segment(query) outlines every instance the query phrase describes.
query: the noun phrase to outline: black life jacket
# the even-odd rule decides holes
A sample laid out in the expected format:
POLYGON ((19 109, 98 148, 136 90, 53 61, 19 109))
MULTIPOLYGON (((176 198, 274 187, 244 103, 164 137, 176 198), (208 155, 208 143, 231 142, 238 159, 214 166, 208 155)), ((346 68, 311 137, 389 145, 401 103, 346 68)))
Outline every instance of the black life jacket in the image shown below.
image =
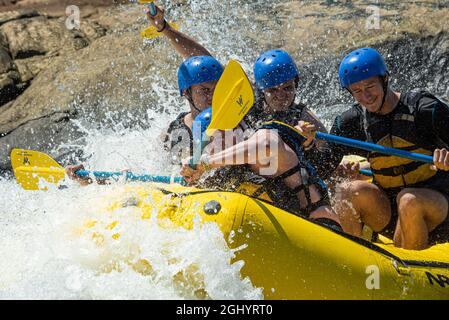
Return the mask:
MULTIPOLYGON (((427 155, 431 156, 438 145, 434 144, 435 136, 432 131, 425 128, 419 128, 417 121, 418 102, 425 96, 435 99, 438 99, 429 93, 422 91, 413 91, 401 95, 400 101, 394 110, 389 115, 377 115, 366 111, 366 109, 360 109, 363 113, 362 120, 362 126, 367 137, 367 141, 384 146, 427 155)), ((381 154, 382 153, 371 152, 368 157, 374 177, 374 182, 383 189, 390 190, 418 185, 428 182, 437 175, 437 171, 431 170, 429 164, 399 157, 381 154)))

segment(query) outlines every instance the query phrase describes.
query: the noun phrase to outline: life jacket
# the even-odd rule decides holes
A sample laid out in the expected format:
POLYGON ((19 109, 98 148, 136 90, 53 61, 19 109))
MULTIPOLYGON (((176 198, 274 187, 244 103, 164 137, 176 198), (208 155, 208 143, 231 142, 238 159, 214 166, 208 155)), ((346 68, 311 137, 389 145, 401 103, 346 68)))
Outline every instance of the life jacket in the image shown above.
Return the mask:
POLYGON ((295 153, 298 159, 298 164, 275 178, 263 177, 254 173, 249 173, 250 169, 244 166, 239 166, 240 174, 234 174, 238 178, 239 182, 235 181, 236 186, 235 191, 270 202, 276 206, 302 216, 307 217, 315 210, 320 207, 325 205, 329 205, 328 190, 326 185, 318 176, 315 168, 310 162, 305 159, 302 147, 302 144, 305 139, 295 128, 279 121, 270 121, 261 125, 260 129, 269 129, 276 130, 282 139, 295 153), (292 189, 286 186, 283 180, 298 172, 301 177, 301 184, 292 189), (321 196, 319 201, 312 203, 309 188, 313 185, 316 187, 321 196), (303 190, 307 203, 305 207, 300 204, 297 194, 303 190), (242 174, 242 170, 247 171, 242 174))
MULTIPOLYGON (((438 146, 429 141, 436 141, 432 137, 433 133, 418 127, 417 119, 418 103, 422 97, 426 96, 434 99, 438 99, 428 93, 421 91, 413 91, 401 95, 400 101, 394 110, 389 115, 378 115, 370 113, 363 109, 362 126, 367 136, 367 141, 384 146, 402 150, 431 156, 438 146)), ((413 186, 419 184, 425 183, 437 175, 437 171, 431 170, 430 164, 420 162, 399 157, 387 155, 375 152, 371 152, 368 157, 373 175, 374 182, 382 188, 388 190, 413 186)))

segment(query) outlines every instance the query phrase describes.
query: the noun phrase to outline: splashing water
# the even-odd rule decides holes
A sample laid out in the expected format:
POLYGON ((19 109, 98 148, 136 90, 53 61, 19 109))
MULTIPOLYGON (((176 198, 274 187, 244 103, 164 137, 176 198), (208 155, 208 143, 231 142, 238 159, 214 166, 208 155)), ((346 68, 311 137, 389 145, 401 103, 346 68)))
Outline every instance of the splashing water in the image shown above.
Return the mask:
POLYGON ((142 211, 135 207, 127 207, 109 211, 108 205, 126 195, 125 186, 119 183, 107 186, 91 185, 83 188, 73 184, 62 190, 52 187, 46 192, 34 191, 25 191, 10 181, 0 180, 2 203, 7 203, 0 217, 0 231, 2 238, 0 269, 0 299, 200 299, 263 299, 262 290, 252 286, 250 279, 240 279, 241 262, 230 263, 235 253, 228 248, 219 227, 212 223, 201 225, 197 220, 192 230, 179 228, 167 230, 157 226, 155 219, 141 220, 142 211), (116 229, 107 228, 116 221, 121 221, 116 229))
MULTIPOLYGON (((0 201, 2 205, 0 217, 0 231, 2 242, 0 249, 0 299, 236 299, 263 299, 262 289, 253 287, 249 279, 241 279, 240 272, 243 262, 230 263, 235 253, 228 248, 221 232, 215 224, 201 225, 198 221, 192 230, 176 229, 168 231, 140 218, 142 214, 136 207, 119 208, 111 213, 107 210, 109 203, 127 195, 121 182, 106 186, 93 184, 86 187, 81 187, 69 180, 63 182, 69 187, 61 190, 51 184, 48 191, 25 191, 13 181, 0 178, 0 201), (120 238, 114 240, 106 227, 115 221, 120 221, 120 238), (98 221, 94 228, 80 234, 87 221, 98 221), (96 233, 102 233, 100 245, 96 233)), ((171 116, 158 115, 157 120, 149 125, 153 129, 137 130, 117 127, 113 129, 104 128, 98 129, 91 128, 81 121, 75 121, 80 129, 86 133, 83 149, 88 159, 84 166, 89 169, 114 171, 128 169, 138 173, 177 174, 177 168, 168 168, 169 158, 163 150, 157 134, 161 125, 167 123, 171 116)))
MULTIPOLYGON (((235 253, 228 248, 221 232, 215 224, 201 225, 197 220, 192 230, 178 229, 164 230, 151 220, 141 220, 139 209, 131 206, 108 212, 108 204, 126 194, 125 186, 119 182, 108 186, 94 185, 82 187, 70 181, 63 182, 69 187, 61 190, 51 185, 47 192, 24 191, 12 180, 0 177, 0 299, 262 299, 264 288, 255 288, 249 278, 241 279, 242 261, 230 263, 235 253), (116 220, 120 220, 120 238, 114 239, 114 232, 105 228, 116 220), (86 232, 85 223, 93 220, 98 222, 86 232)), ((150 97, 157 102, 158 108, 152 107, 139 114, 119 115, 112 113, 107 117, 112 125, 93 124, 88 114, 73 122, 84 134, 83 138, 61 146, 55 146, 55 150, 74 147, 83 151, 82 161, 87 169, 114 171, 128 169, 136 173, 176 175, 179 168, 167 164, 171 163, 159 140, 159 134, 185 107, 174 84, 166 80, 173 79, 177 66, 175 62, 169 68, 152 70, 148 78, 136 78, 136 88, 140 83, 142 107, 150 97), (144 126, 130 126, 129 122, 141 124, 141 118, 146 120, 144 126), (151 82, 150 90, 144 87, 151 82)), ((232 58, 239 59, 251 78, 252 63, 262 51, 283 46, 282 23, 273 12, 282 1, 223 1, 215 0, 207 1, 189 0, 179 9, 175 3, 164 1, 165 7, 174 21, 182 20, 181 29, 202 43, 223 63, 232 58)), ((329 127, 331 120, 342 108, 326 108, 325 103, 348 102, 344 92, 339 90, 335 70, 328 67, 336 62, 335 58, 316 61, 305 70, 298 97, 309 104, 329 127)), ((155 40, 162 48, 169 47, 168 43, 155 40)), ((292 52, 296 59, 301 53, 292 52)))

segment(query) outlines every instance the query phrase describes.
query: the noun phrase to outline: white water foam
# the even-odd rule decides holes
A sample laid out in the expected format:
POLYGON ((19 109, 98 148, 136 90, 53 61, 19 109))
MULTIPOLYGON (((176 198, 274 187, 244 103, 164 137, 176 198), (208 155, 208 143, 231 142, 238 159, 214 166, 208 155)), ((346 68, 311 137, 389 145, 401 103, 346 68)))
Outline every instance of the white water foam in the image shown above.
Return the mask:
MULTIPOLYGON (((48 191, 25 191, 15 181, 0 178, 0 240, 0 299, 263 299, 263 289, 254 287, 249 278, 241 279, 240 270, 243 265, 241 261, 231 263, 234 253, 227 245, 217 225, 211 223, 203 225, 197 222, 192 230, 178 229, 164 230, 153 221, 140 219, 141 211, 135 207, 120 208, 111 213, 107 209, 108 205, 116 199, 126 197, 125 186, 121 181, 108 185, 93 184, 85 187, 67 179, 62 184, 66 186, 64 190, 48 184, 48 191), (138 272, 131 267, 140 261, 147 261, 145 272, 138 272), (87 229, 82 225, 91 220, 99 221, 94 227, 81 234, 77 230, 87 229), (121 221, 113 232, 106 228, 112 221, 121 221), (93 237, 94 231, 103 235, 105 240, 98 246, 98 238, 93 237), (117 231, 121 236, 116 240, 110 236, 117 231)), ((128 169, 135 173, 178 175, 179 167, 171 166, 168 154, 164 152, 159 136, 163 128, 174 118, 174 114, 158 114, 148 111, 151 119, 148 130, 123 128, 118 124, 113 128, 98 128, 83 121, 74 121, 87 135, 83 139, 83 151, 88 160, 84 164, 87 170, 116 171, 128 169)))
MULTIPOLYGON (((2 206, 0 220, 1 245, 0 250, 0 299, 259 299, 263 298, 262 289, 252 287, 250 279, 240 279, 241 262, 231 263, 234 253, 228 247, 219 228, 213 223, 202 225, 197 221, 193 229, 162 229, 153 219, 142 221, 140 209, 132 206, 108 212, 107 208, 112 202, 125 196, 125 186, 120 183, 104 186, 94 184, 83 188, 69 181, 68 188, 60 190, 53 186, 47 191, 24 191, 14 181, 0 180, 2 206), (127 262, 135 263, 144 260, 152 266, 144 272, 138 272, 127 262), (121 222, 112 231, 105 227, 115 221, 121 222), (83 225, 92 220, 98 221, 94 227, 88 228, 83 225), (112 233, 120 233, 120 239, 112 239, 112 233)), ((90 160, 99 163, 109 163, 98 153, 90 160)), ((119 137, 105 136, 103 140, 113 141, 119 137)), ((116 161, 128 162, 118 156, 116 161)), ((121 154, 122 150, 115 150, 114 154, 121 154)), ((130 136, 123 135, 124 142, 130 136)), ((119 165, 115 161, 110 168, 119 165)))

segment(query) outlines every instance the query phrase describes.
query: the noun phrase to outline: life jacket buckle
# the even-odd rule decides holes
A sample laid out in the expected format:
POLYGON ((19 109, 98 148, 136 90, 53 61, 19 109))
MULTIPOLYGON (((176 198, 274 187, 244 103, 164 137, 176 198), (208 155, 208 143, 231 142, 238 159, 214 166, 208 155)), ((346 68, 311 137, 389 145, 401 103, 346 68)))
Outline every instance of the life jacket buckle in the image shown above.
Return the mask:
POLYGON ((393 172, 395 176, 403 175, 406 171, 404 167, 405 166, 400 166, 393 168, 393 172))

